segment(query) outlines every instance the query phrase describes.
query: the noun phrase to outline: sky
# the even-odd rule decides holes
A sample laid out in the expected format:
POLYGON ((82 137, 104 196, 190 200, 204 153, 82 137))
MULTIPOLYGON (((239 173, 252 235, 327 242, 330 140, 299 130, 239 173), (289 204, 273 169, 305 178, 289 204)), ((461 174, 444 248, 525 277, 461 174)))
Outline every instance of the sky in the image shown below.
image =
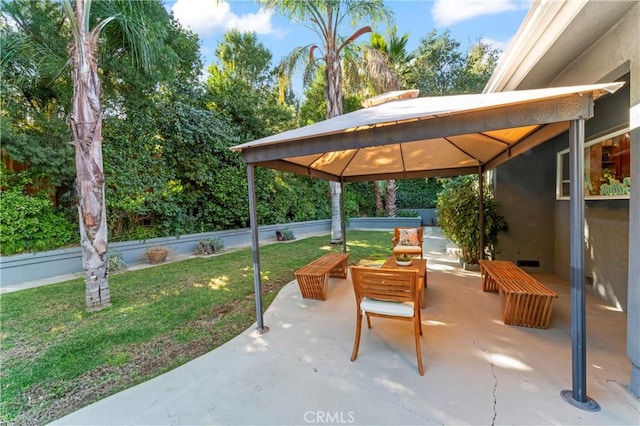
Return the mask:
MULTIPOLYGON (((453 39, 461 43, 461 49, 465 51, 471 45, 480 39, 504 51, 517 31, 529 9, 532 0, 388 0, 384 2, 393 12, 399 35, 409 33, 408 50, 412 52, 419 44, 420 40, 428 35, 434 29, 439 33, 449 30, 453 39)), ((231 29, 255 32, 260 42, 272 52, 274 65, 296 47, 308 45, 317 41, 317 36, 312 31, 273 12, 261 8, 255 1, 245 0, 164 0, 165 7, 185 27, 198 34, 201 40, 201 54, 205 67, 215 62, 215 52, 218 42, 222 39, 225 32, 231 29)), ((369 37, 366 33, 357 40, 368 41, 369 37)), ((380 27, 373 30, 385 34, 385 27, 380 27)), ((348 28, 340 32, 344 35, 351 35, 348 28)), ((302 89, 293 87, 298 92, 302 89)))

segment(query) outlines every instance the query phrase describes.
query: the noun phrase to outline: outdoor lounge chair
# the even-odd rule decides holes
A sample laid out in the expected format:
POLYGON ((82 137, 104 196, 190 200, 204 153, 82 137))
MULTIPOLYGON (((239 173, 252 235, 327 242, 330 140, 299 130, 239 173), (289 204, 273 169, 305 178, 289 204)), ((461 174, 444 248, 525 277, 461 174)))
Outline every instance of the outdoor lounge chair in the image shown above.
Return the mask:
POLYGON ((413 228, 394 227, 394 238, 391 240, 394 246, 393 251, 394 257, 402 254, 415 255, 419 254, 421 259, 423 256, 423 227, 413 228))
POLYGON ((419 374, 424 375, 421 353, 420 338, 422 330, 419 296, 419 292, 416 270, 402 270, 351 266, 351 275, 356 301, 357 316, 356 321, 356 331, 351 361, 355 361, 358 355, 361 331, 362 316, 366 314, 368 328, 371 328, 371 317, 395 319, 413 322, 419 374))

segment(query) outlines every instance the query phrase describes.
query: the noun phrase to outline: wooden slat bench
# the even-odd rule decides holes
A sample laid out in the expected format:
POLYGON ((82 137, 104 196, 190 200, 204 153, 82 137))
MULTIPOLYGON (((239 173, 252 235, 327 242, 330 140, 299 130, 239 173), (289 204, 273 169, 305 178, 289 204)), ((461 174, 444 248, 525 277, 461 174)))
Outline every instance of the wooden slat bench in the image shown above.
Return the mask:
POLYGON ((481 275, 482 281, 482 290, 485 292, 498 292, 497 284, 494 277, 503 276, 502 271, 506 270, 506 274, 510 275, 514 274, 518 274, 518 271, 523 272, 523 271, 510 261, 492 260, 480 260, 481 275))
POLYGON ((500 296, 500 301, 503 314, 503 323, 511 325, 516 325, 537 328, 547 328, 551 316, 554 300, 559 296, 510 261, 494 261, 480 260, 483 291, 497 291, 500 296))
POLYGON ((327 296, 328 279, 331 277, 347 278, 347 266, 349 255, 348 253, 328 253, 294 272, 303 297, 325 301, 327 296))

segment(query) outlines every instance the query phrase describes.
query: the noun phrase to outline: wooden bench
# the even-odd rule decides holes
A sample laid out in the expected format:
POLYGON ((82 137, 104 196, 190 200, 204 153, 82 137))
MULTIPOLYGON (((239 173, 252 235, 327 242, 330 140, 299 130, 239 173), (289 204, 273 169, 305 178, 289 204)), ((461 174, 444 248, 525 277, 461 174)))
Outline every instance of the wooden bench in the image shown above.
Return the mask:
POLYGON ((494 261, 480 260, 483 291, 499 292, 504 324, 547 329, 551 315, 554 301, 558 296, 555 292, 549 289, 510 261, 494 261))
POLYGON ((347 278, 347 266, 349 255, 348 253, 328 253, 294 272, 303 297, 325 301, 327 294, 328 281, 329 277, 347 278))
POLYGON ((494 277, 505 276, 511 276, 517 278, 524 272, 510 261, 492 260, 479 260, 480 265, 482 284, 482 290, 485 292, 498 292, 498 287, 494 277))

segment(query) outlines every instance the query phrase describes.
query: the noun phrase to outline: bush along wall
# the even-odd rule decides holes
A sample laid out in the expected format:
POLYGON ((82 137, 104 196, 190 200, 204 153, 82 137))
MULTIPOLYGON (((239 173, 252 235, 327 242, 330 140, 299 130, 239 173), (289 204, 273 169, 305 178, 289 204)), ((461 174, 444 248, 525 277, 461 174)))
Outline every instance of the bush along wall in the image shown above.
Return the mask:
POLYGON ((69 244, 76 240, 74 231, 76 227, 66 220, 64 216, 55 210, 51 202, 44 193, 34 196, 25 195, 21 190, 14 188, 0 192, 0 254, 9 255, 25 252, 34 252, 48 250, 64 246, 69 244))

